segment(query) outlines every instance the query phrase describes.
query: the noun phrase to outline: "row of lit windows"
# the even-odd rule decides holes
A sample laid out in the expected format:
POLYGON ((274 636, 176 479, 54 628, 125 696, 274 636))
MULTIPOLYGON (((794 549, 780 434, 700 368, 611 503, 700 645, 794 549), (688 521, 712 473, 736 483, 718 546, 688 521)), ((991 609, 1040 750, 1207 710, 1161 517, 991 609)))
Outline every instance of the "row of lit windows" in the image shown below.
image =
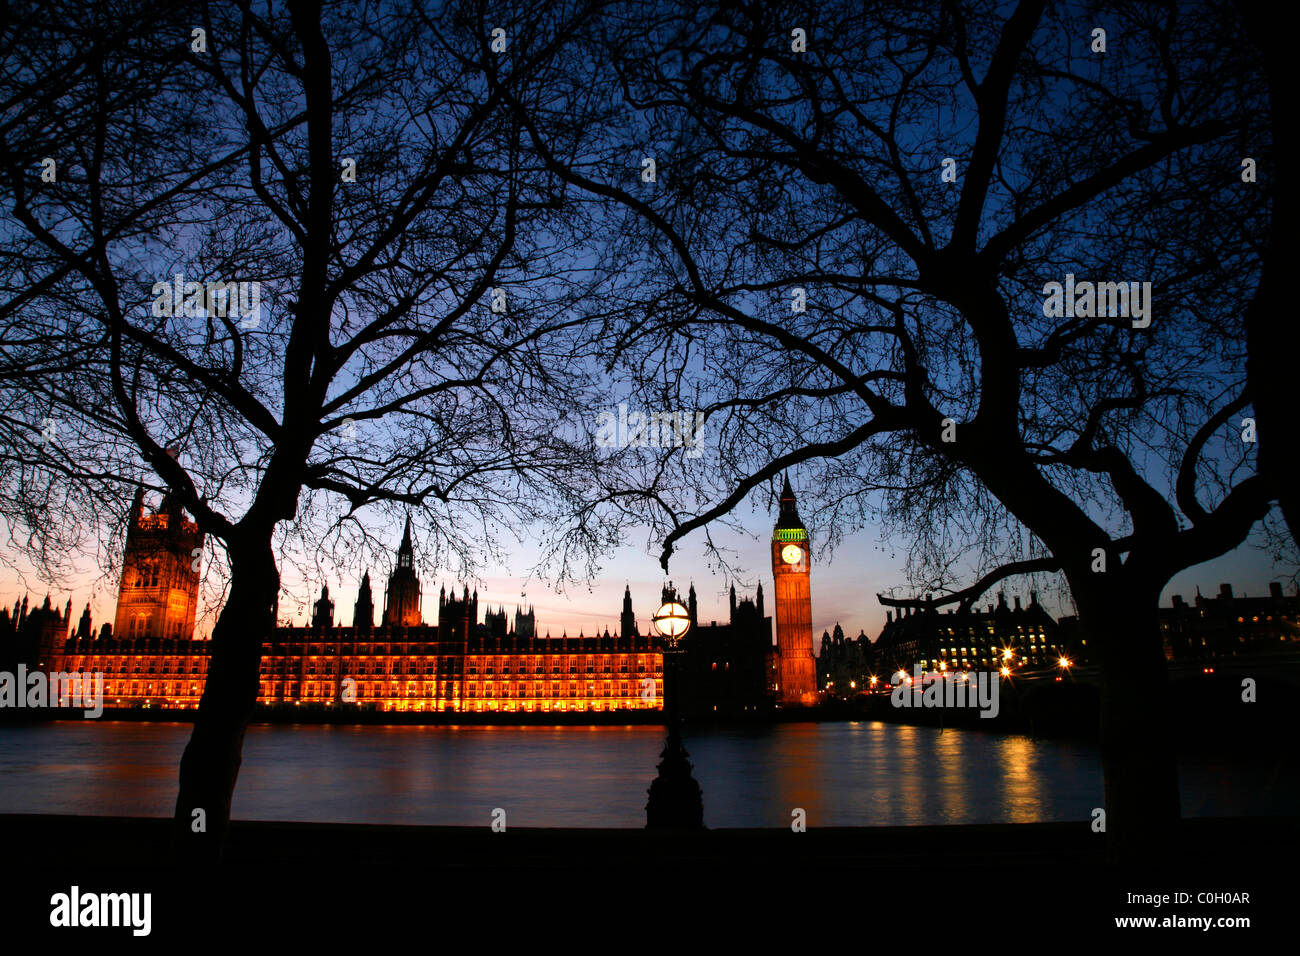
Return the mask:
MULTIPOLYGON (((359 660, 351 659, 339 661, 338 665, 342 672, 358 674, 413 674, 458 673, 459 658, 436 660, 422 660, 406 658, 375 658, 359 660)), ((600 664, 587 663, 584 667, 570 657, 567 668, 560 658, 545 664, 520 664, 514 672, 520 675, 553 673, 585 674, 647 672, 653 667, 655 673, 662 673, 662 658, 653 661, 619 662, 616 670, 613 662, 607 660, 600 664)), ((334 662, 290 657, 285 658, 275 657, 264 661, 273 672, 296 671, 305 667, 306 674, 322 673, 335 673, 334 662)), ((481 669, 483 675, 509 675, 513 672, 510 664, 485 664, 481 669)), ((480 674, 480 667, 477 663, 466 663, 465 672, 472 675, 480 674)))
MULTIPOLYGON (((960 650, 960 657, 989 656, 1002 657, 1006 651, 1002 648, 979 648, 971 647, 969 650, 963 646, 960 650)), ((1012 649, 1015 656, 1022 656, 1026 654, 1046 653, 1049 646, 1045 644, 1040 646, 1033 645, 1017 650, 1012 649)), ((939 648, 941 656, 959 656, 957 647, 947 649, 939 648)), ((1058 646, 1054 644, 1049 648, 1055 652, 1058 646)))
MULTIPOLYGON (((168 673, 184 674, 188 663, 188 674, 206 673, 207 658, 192 657, 163 659, 151 656, 123 656, 114 658, 65 658, 62 667, 108 674, 143 674, 168 673)), ((377 661, 356 663, 344 662, 344 675, 385 674, 420 676, 419 662, 389 660, 377 661), (396 671, 404 663, 407 669, 396 671)), ((263 670, 273 673, 300 672, 303 663, 301 659, 263 660, 263 670)), ((575 665, 568 668, 568 673, 589 675, 614 673, 612 666, 607 663, 600 671, 591 668, 581 671, 575 665)), ((662 673, 662 662, 659 658, 653 664, 637 662, 636 673, 662 673)), ((530 674, 542 675, 548 672, 543 665, 533 667, 521 666, 517 672, 520 676, 530 674)), ((423 668, 423 675, 432 676, 438 669, 434 661, 426 661, 423 668)), ((317 663, 308 662, 305 673, 312 675, 317 674, 317 663)), ((559 662, 551 664, 550 673, 557 674, 563 672, 559 662)), ((629 674, 629 665, 625 663, 619 666, 617 674, 629 674)), ((475 676, 479 669, 469 664, 466 672, 475 676)), ((454 667, 444 666, 442 673, 456 674, 454 667)), ((510 667, 501 668, 501 676, 510 676, 510 667)), ((484 676, 492 676, 494 668, 485 667, 484 676)), ((321 670, 323 674, 334 674, 333 667, 321 670)))
MULTIPOLYGON (((540 655, 527 655, 515 654, 495 656, 448 654, 431 650, 427 652, 372 653, 368 651, 355 651, 341 655, 345 659, 438 658, 460 660, 487 666, 502 666, 519 663, 535 666, 548 665, 557 662, 575 661, 585 667, 609 662, 624 664, 634 663, 647 664, 662 657, 660 653, 634 655, 605 653, 590 655, 567 653, 540 655)), ((264 653, 264 657, 303 659, 334 659, 340 655, 315 652, 303 653, 278 648, 274 653, 264 653)))
MULTIPOLYGON (((638 699, 623 701, 592 701, 579 699, 574 701, 498 702, 494 701, 456 702, 444 702, 440 705, 436 703, 427 708, 431 710, 482 712, 502 711, 507 712, 521 712, 610 711, 635 709, 658 709, 658 704, 642 702, 638 699)), ((395 704, 381 703, 378 708, 385 711, 422 711, 427 709, 422 701, 403 701, 395 704)))
MULTIPOLYGON (((530 696, 545 696, 549 687, 550 696, 577 696, 581 691, 590 696, 640 696, 643 686, 640 682, 621 681, 617 682, 605 682, 599 687, 592 682, 565 682, 475 682, 464 685, 466 696, 503 697, 530 696)), ((360 696, 455 695, 456 682, 437 682, 392 681, 358 684, 357 689, 360 696)), ((341 694, 341 685, 330 682, 307 682, 302 684, 304 696, 333 696, 341 694)), ((298 684, 262 681, 262 695, 278 696, 282 694, 292 696, 297 693, 298 684)), ((662 694, 662 682, 655 681, 654 694, 662 694)))
MULTIPOLYGON (((432 663, 427 663, 421 671, 419 663, 407 662, 407 666, 393 665, 386 666, 361 664, 354 667, 348 667, 345 662, 337 671, 332 667, 322 667, 319 672, 314 662, 303 669, 302 661, 271 661, 262 671, 280 675, 299 674, 316 675, 318 671, 322 676, 338 674, 351 676, 367 674, 416 677, 437 675, 461 676, 455 667, 444 667, 440 670, 432 663)), ((583 674, 587 676, 619 674, 626 675, 630 672, 662 674, 664 668, 656 665, 653 670, 648 668, 629 671, 625 666, 616 671, 610 669, 582 671, 570 666, 567 671, 553 666, 549 674, 583 674)), ((530 670, 523 667, 512 676, 509 669, 503 669, 498 676, 489 668, 480 676, 477 667, 469 667, 465 671, 470 676, 509 678, 532 675, 541 676, 548 674, 545 669, 530 670)))
MULTIPOLYGON (((663 691, 658 685, 654 694, 644 698, 633 687, 590 689, 581 691, 575 687, 563 688, 532 688, 526 686, 515 693, 492 693, 490 688, 482 694, 483 699, 493 698, 502 700, 532 698, 540 701, 566 698, 590 701, 603 698, 611 707, 657 707, 663 691)), ((189 698, 190 705, 202 693, 203 685, 168 682, 106 682, 104 692, 106 698, 154 697, 189 698)), ((306 684, 300 689, 294 685, 286 687, 262 683, 259 698, 263 703, 273 703, 282 699, 335 700, 338 696, 336 686, 329 684, 306 684)), ((428 699, 447 699, 455 696, 443 688, 436 691, 427 684, 420 689, 410 688, 404 693, 393 687, 362 685, 357 698, 358 704, 371 700, 423 698, 428 699)), ((474 698, 480 696, 472 688, 466 696, 474 698)))
POLYGON ((954 648, 951 653, 947 650, 940 649, 940 658, 965 661, 969 659, 979 661, 1015 659, 1036 659, 1040 656, 1059 653, 1059 649, 1057 645, 1025 648, 1014 652, 1011 658, 1007 658, 999 649, 994 649, 991 654, 988 649, 982 651, 972 648, 971 654, 967 655, 963 647, 961 656, 957 654, 954 648))
POLYGON ((82 670, 92 672, 113 673, 184 674, 189 663, 188 673, 194 674, 206 671, 206 658, 189 657, 163 660, 159 671, 156 657, 124 656, 123 657, 89 658, 79 662, 77 658, 64 658, 63 669, 82 670))
MULTIPOLYGON (((375 644, 346 641, 341 645, 336 644, 284 641, 263 642, 264 655, 317 656, 401 656, 446 654, 450 651, 454 653, 461 645, 456 642, 421 641, 380 643, 375 644)), ((638 639, 639 646, 588 649, 573 645, 565 651, 566 638, 539 638, 534 642, 538 645, 553 645, 549 647, 529 647, 529 641, 521 639, 517 647, 495 651, 480 647, 470 648, 462 657, 489 657, 496 656, 507 659, 527 656, 536 659, 553 655, 568 657, 605 657, 613 655, 659 656, 647 639, 638 639)), ((568 642, 589 641, 593 638, 570 638, 568 642)))
POLYGON ((111 681, 106 680, 104 686, 104 697, 126 696, 183 695, 200 695, 203 689, 204 683, 111 681))
MULTIPOLYGON (((604 699, 646 703, 661 700, 661 694, 643 696, 626 690, 620 692, 610 688, 590 690, 544 688, 533 690, 526 688, 519 692, 494 694, 489 690, 481 694, 471 690, 464 695, 469 699, 497 699, 502 700, 578 698, 585 699, 604 699)), ((277 685, 269 686, 263 684, 258 698, 264 702, 276 702, 283 699, 336 700, 340 698, 333 686, 322 684, 308 684, 299 692, 297 688, 281 688, 277 685)), ((401 692, 395 689, 362 685, 354 702, 363 703, 373 700, 422 698, 427 699, 454 699, 457 695, 444 691, 438 692, 429 687, 401 692)), ((184 692, 168 685, 166 689, 159 689, 158 693, 170 695, 184 692)), ((133 688, 130 695, 139 695, 139 688, 133 688)), ((154 694, 151 684, 147 694, 154 694)))

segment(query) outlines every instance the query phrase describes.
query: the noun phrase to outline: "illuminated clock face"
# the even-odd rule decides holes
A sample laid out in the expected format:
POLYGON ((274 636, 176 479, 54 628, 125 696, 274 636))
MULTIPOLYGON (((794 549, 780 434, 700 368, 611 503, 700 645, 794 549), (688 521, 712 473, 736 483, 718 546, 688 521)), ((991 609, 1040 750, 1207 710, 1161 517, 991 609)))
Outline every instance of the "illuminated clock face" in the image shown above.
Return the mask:
POLYGON ((781 554, 782 559, 785 563, 793 565, 798 563, 802 560, 803 553, 802 549, 796 544, 788 544, 783 547, 781 554))

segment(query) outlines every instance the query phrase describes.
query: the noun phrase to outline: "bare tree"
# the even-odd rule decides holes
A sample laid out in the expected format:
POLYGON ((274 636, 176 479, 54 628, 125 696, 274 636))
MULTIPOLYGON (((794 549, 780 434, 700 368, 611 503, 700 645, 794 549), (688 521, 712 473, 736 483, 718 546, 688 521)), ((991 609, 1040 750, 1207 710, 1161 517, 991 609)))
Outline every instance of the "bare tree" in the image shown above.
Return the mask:
MULTIPOLYGON (((1300 445, 1300 422, 1295 415, 1290 366, 1295 355, 1300 354, 1300 331, 1294 322, 1278 320, 1282 294, 1276 287, 1282 280, 1285 252, 1296 217, 1295 188, 1284 175, 1266 173, 1272 197, 1270 228, 1262 256, 1266 264, 1260 281, 1270 286, 1260 290, 1245 318, 1248 340, 1248 381, 1259 428, 1258 470, 1277 500, 1294 542, 1300 543, 1300 491, 1289 473, 1287 449, 1300 445)), ((1252 0, 1243 0, 1238 5, 1246 32, 1257 50, 1268 85, 1270 132, 1274 156, 1286 156, 1294 141, 1297 115, 1295 93, 1290 78, 1290 52, 1266 5, 1252 0)))
POLYGON ((1273 170, 1263 77, 1231 4, 1048 4, 1026 0, 1008 11, 989 3, 906 4, 628 4, 605 20, 611 92, 658 161, 655 183, 609 175, 624 147, 593 138, 576 157, 548 148, 545 131, 519 112, 539 150, 568 182, 627 210, 629 240, 647 252, 627 292, 641 296, 653 321, 609 328, 649 393, 664 387, 708 412, 711 455, 697 462, 672 453, 604 493, 604 503, 650 512, 663 536, 664 564, 683 537, 727 516, 750 495, 769 496, 781 472, 802 465, 824 520, 840 526, 882 520, 911 537, 910 576, 938 592, 951 591, 975 573, 979 592, 1006 574, 1061 571, 1103 668, 1102 736, 1109 846, 1118 858, 1158 853, 1179 815, 1178 778, 1167 732, 1164 657, 1156 617, 1159 594, 1174 573, 1235 548, 1269 510, 1272 493, 1257 469, 1247 427, 1253 388, 1246 378, 1246 317, 1276 315, 1276 258, 1264 259, 1271 187, 1246 175, 1244 157, 1273 170))
MULTIPOLYGON (((4 33, 5 160, 3 350, 6 514, 46 547, 60 524, 14 504, 36 486, 60 489, 101 509, 83 514, 86 527, 126 504, 136 483, 173 495, 219 545, 230 575, 227 598, 213 630, 210 671, 181 771, 174 832, 184 853, 201 858, 217 854, 227 825, 245 728, 256 700, 261 649, 281 585, 275 547, 289 534, 308 552, 342 529, 364 536, 358 516, 411 513, 439 561, 471 568, 504 530, 541 523, 552 527, 588 497, 592 438, 574 420, 583 323, 599 276, 576 265, 590 228, 530 146, 512 107, 535 99, 556 49, 592 12, 583 4, 294 3, 257 10, 250 4, 30 5, 13 16, 4 33), (203 809, 207 831, 191 826, 203 809)), ((571 115, 549 130, 561 143, 584 119, 571 115)))

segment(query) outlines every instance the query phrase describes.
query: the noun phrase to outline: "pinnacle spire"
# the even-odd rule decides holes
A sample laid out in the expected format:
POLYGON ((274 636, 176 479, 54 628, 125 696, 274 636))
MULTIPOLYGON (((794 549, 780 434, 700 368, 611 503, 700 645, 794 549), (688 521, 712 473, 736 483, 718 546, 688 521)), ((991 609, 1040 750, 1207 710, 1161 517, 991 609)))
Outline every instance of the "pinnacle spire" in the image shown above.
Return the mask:
POLYGON ((804 529, 804 526, 797 513, 795 497, 790 484, 788 474, 784 478, 783 488, 780 500, 780 510, 776 525, 776 529, 804 529))
POLYGON ((138 524, 140 517, 142 516, 144 504, 144 491, 142 483, 137 483, 132 502, 130 514, 130 526, 133 527, 138 524))

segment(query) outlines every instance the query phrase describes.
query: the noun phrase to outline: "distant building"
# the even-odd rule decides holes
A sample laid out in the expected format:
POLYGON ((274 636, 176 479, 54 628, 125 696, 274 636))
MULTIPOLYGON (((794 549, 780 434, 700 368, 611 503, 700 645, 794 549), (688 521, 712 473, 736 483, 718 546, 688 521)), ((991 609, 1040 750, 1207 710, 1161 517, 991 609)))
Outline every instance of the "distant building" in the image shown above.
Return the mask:
POLYGON ((683 642, 683 716, 700 718, 734 716, 766 712, 770 709, 773 695, 769 687, 768 662, 773 650, 771 617, 765 616, 763 590, 759 584, 755 601, 748 598, 738 601, 734 584, 730 590, 730 614, 728 622, 700 625, 697 619, 697 603, 693 584, 689 590, 687 608, 692 625, 683 642))
POLYGON ((842 628, 838 622, 833 631, 823 633, 817 658, 818 683, 824 693, 837 697, 849 697, 868 690, 873 672, 874 657, 873 644, 863 631, 855 638, 846 638, 842 628))
MULTIPOLYGON (((15 603, 12 614, 6 609, 0 609, 0 671, 14 673, 19 662, 47 671, 60 670, 57 665, 59 653, 68 637, 71 623, 71 600, 68 601, 63 612, 52 606, 48 593, 41 607, 29 610, 27 597, 15 603)), ((90 627, 89 606, 83 614, 78 633, 88 632, 90 627)))
POLYGON ((930 600, 881 600, 896 607, 898 612, 887 612, 887 623, 873 648, 875 664, 882 680, 902 669, 910 674, 917 664, 924 670, 981 670, 1023 667, 1031 668, 1055 666, 1063 656, 1075 664, 1086 663, 1090 657, 1086 639, 1070 640, 1063 636, 1057 624, 1038 603, 1036 592, 1031 592, 1030 604, 1023 608, 1017 596, 1012 607, 1007 606, 1004 593, 999 592, 997 605, 988 605, 986 611, 939 612, 930 600))
POLYGON ((1170 608, 1161 608, 1159 617, 1166 655, 1169 660, 1189 660, 1232 657, 1287 648, 1300 639, 1300 593, 1284 597, 1280 583, 1270 582, 1268 595, 1257 597, 1235 596, 1230 584, 1220 584, 1219 595, 1211 598, 1202 596, 1198 588, 1194 605, 1188 605, 1180 595, 1173 595, 1170 608))

